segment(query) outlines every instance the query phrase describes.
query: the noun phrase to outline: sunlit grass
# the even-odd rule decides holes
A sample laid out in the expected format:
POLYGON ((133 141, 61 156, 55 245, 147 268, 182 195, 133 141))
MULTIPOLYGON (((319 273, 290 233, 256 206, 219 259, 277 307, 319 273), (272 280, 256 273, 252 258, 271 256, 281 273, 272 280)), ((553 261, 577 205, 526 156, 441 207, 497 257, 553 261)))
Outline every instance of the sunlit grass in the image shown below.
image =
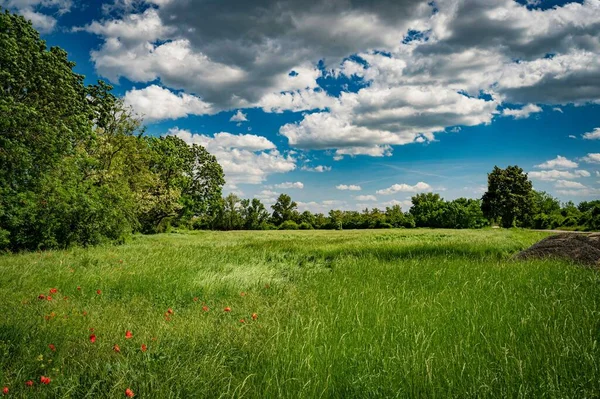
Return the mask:
POLYGON ((392 230, 386 231, 209 232, 138 237, 126 246, 0 256, 2 318, 0 322, 0 387, 8 386, 13 397, 123 397, 128 386, 140 397, 160 398, 219 397, 342 397, 598 397, 600 390, 600 273, 556 260, 513 262, 510 255, 544 237, 544 233, 505 231, 392 230), (52 301, 36 299, 57 287, 52 301), (41 374, 52 378, 49 386, 39 384, 41 374), (24 386, 29 378, 35 381, 34 387, 24 386), (125 339, 125 331, 132 330, 133 338, 125 339), (93 332, 98 337, 94 344, 88 338, 93 332))

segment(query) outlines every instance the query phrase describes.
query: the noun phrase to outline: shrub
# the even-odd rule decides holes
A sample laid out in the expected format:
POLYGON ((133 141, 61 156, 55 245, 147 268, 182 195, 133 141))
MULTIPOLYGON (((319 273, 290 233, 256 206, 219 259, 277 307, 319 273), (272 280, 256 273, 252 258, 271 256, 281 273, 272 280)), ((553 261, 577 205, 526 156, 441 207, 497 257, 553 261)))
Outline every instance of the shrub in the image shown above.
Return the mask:
POLYGON ((279 230, 298 230, 299 227, 297 223, 291 220, 289 220, 284 222, 279 226, 279 230))
POLYGON ((313 228, 313 227, 310 223, 306 222, 303 222, 298 226, 300 230, 312 230, 313 228))

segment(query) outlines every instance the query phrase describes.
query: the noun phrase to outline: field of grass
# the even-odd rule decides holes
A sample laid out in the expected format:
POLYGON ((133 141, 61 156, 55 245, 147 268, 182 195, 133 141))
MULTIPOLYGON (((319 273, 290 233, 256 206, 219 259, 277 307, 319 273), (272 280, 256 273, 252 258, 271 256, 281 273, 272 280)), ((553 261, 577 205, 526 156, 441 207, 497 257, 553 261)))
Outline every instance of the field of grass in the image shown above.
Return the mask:
POLYGON ((600 397, 600 272, 559 261, 512 261, 509 256, 544 237, 547 233, 505 230, 461 231, 437 230, 391 230, 383 231, 210 232, 141 236, 124 246, 0 256, 0 387, 9 387, 9 397, 123 398, 128 387, 140 398, 246 398, 481 397, 550 397, 575 398, 600 397), (50 377, 50 384, 40 384, 40 376, 50 377))

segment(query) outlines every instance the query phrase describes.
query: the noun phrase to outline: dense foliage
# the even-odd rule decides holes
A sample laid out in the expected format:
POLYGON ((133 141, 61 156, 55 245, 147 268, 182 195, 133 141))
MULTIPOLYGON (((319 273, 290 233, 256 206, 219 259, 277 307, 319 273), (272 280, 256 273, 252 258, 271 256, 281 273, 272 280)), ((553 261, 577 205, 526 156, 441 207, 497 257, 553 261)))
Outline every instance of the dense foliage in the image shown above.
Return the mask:
POLYGON ((154 232, 171 223, 183 224, 201 219, 201 226, 211 226, 220 202, 223 173, 215 158, 199 146, 190 146, 175 137, 151 138, 142 135, 141 124, 103 82, 85 87, 82 76, 73 72, 74 65, 63 50, 55 47, 48 49, 30 23, 18 16, 6 12, 0 14, 0 141, 0 247, 14 250, 64 247, 74 244, 89 245, 108 241, 119 242, 135 231, 154 232))

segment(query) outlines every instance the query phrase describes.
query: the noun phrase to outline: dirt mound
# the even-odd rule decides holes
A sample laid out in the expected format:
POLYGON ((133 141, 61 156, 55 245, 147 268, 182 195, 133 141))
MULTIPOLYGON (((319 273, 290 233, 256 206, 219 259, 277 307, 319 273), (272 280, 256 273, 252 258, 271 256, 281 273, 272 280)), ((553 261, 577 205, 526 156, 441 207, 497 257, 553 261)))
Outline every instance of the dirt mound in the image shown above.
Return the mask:
POLYGON ((600 267, 600 233, 582 234, 577 234, 566 233, 548 237, 535 244, 529 248, 521 252, 514 257, 517 259, 530 259, 554 257, 572 260, 589 266, 600 267))

